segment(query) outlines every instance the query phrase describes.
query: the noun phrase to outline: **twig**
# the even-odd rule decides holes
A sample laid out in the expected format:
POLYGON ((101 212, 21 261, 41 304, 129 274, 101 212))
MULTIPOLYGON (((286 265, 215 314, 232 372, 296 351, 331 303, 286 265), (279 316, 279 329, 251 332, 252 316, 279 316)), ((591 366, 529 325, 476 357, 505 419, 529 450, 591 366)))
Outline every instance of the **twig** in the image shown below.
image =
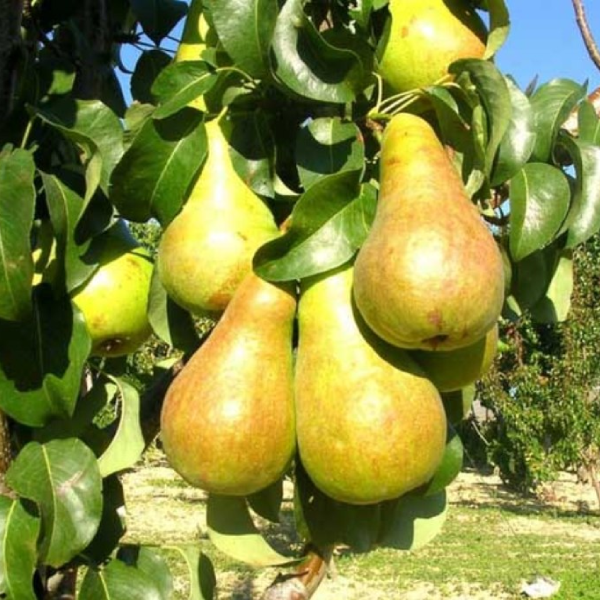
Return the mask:
POLYGON ((576 16, 576 21, 580 31, 587 50, 590 57, 598 69, 600 69, 600 51, 596 43, 588 23, 583 4, 583 0, 572 0, 572 2, 576 16))

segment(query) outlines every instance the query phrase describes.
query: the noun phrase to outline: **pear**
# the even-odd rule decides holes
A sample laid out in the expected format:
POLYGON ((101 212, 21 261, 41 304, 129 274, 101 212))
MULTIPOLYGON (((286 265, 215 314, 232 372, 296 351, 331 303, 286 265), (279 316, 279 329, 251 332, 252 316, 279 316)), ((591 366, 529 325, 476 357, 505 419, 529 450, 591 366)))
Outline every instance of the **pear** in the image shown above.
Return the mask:
POLYGON ((276 237, 279 233, 271 212, 261 199, 252 192, 235 172, 229 153, 228 143, 217 120, 212 120, 206 126, 208 141, 208 158, 184 208, 166 228, 160 242, 157 259, 157 266, 160 279, 169 296, 182 307, 197 315, 218 315, 225 309, 238 285, 251 270, 254 253, 262 244, 276 237))
POLYGON ((282 476, 290 463, 295 449, 295 420, 293 394, 292 331, 296 307, 296 296, 291 290, 274 286, 251 273, 243 281, 223 315, 208 339, 195 353, 168 389, 161 413, 162 441, 167 458, 174 469, 191 484, 211 493, 230 495, 248 495, 267 487, 282 476))
POLYGON ((402 92, 432 85, 448 74, 448 69, 451 63, 462 58, 482 58, 485 54, 487 31, 485 25, 472 7, 464 0, 389 0, 391 19, 389 35, 383 49, 378 69, 379 73, 387 85, 395 92, 402 92))
POLYGON ((491 366, 498 350, 498 328, 496 324, 483 338, 468 346, 450 351, 414 351, 410 354, 441 393, 459 390, 473 383, 485 375, 491 366))
POLYGON ((384 131, 380 161, 380 193, 375 217, 370 231, 357 256, 355 267, 354 296, 359 310, 367 323, 378 335, 390 343, 406 349, 450 350, 467 346, 482 338, 496 323, 503 305, 504 289, 504 271, 501 253, 490 231, 469 198, 458 174, 431 126, 420 117, 403 113, 393 117, 384 131))
POLYGON ((153 267, 153 263, 150 253, 139 245, 131 234, 124 221, 120 220, 101 236, 102 245, 98 259, 99 267, 94 273, 91 278, 72 292, 71 299, 83 314, 92 342, 92 355, 112 357, 128 354, 137 349, 152 334, 147 314, 147 306, 153 267))
POLYGON ((442 460, 446 439, 446 418, 439 392, 406 353, 385 343, 372 334, 357 315, 352 302, 352 267, 347 265, 327 274, 303 281, 298 315, 299 331, 295 381, 298 449, 303 466, 315 485, 325 494, 336 500, 352 504, 371 504, 398 497, 428 481, 442 460))

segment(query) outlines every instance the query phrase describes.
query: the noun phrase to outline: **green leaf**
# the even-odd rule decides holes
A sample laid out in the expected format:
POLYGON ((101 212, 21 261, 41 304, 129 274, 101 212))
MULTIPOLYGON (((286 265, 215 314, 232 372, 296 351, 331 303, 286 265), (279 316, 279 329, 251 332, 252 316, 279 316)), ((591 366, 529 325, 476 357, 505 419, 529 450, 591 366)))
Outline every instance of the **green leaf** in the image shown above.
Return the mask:
POLYGON ((586 87, 566 79, 554 79, 538 88, 530 98, 531 106, 533 110, 536 136, 536 142, 532 155, 532 159, 537 162, 549 162, 552 156, 552 151, 560 128, 571 112, 585 95, 586 87))
POLYGON ((34 177, 35 167, 31 153, 18 149, 12 152, 6 151, 0 152, 0 318, 15 321, 25 318, 31 312, 31 284, 33 276, 33 264, 29 237, 33 221, 35 200, 34 177))
POLYGON ((600 230, 600 149, 598 145, 571 138, 566 135, 560 135, 560 144, 572 158, 576 173, 576 181, 574 197, 566 222, 568 228, 567 235, 566 248, 573 248, 577 245, 584 242, 600 230))
POLYGON ((40 529, 40 519, 29 512, 19 500, 12 500, 5 496, 0 496, 0 546, 2 550, 0 554, 0 594, 6 594, 7 597, 22 600, 36 600, 33 586, 33 576, 37 562, 37 541, 40 529))
POLYGON ((305 14, 303 8, 304 0, 286 0, 277 18, 272 47, 275 57, 274 76, 283 86, 300 96, 309 99, 341 104, 353 101, 362 86, 365 76, 361 62, 357 54, 347 49, 337 48, 326 41, 305 14))
POLYGON ((427 496, 431 496, 443 491, 460 473, 463 465, 464 452, 463 443, 453 427, 449 424, 448 431, 448 437, 444 454, 441 463, 438 467, 432 479, 423 488, 418 490, 418 495, 427 496))
POLYGON ((160 280, 158 270, 154 267, 148 305, 148 318, 154 332, 158 337, 171 346, 187 352, 192 352, 198 347, 199 341, 195 329, 193 320, 189 312, 182 308, 170 299, 160 280))
POLYGON ((287 281, 306 277, 332 269, 346 262, 362 244, 370 228, 376 208, 376 190, 369 184, 365 184, 357 191, 357 171, 347 171, 320 179, 300 198, 293 210, 291 228, 285 235, 262 246, 254 256, 254 267, 257 274, 270 281, 287 281))
POLYGON ((558 258, 555 270, 545 295, 531 309, 532 318, 536 321, 542 323, 553 323, 562 322, 567 319, 571 304, 571 298, 574 286, 573 260, 572 251, 568 250, 564 250, 558 254, 558 258))
POLYGON ((266 488, 260 491, 246 497, 250 508, 260 516, 272 522, 277 523, 280 521, 279 515, 283 496, 283 480, 281 479, 266 488))
POLYGON ((453 426, 458 424, 467 417, 471 409, 475 395, 475 386, 471 385, 459 390, 441 393, 441 395, 448 422, 453 426))
POLYGON ((491 185, 496 186, 508 180, 520 170, 528 161, 534 148, 536 137, 533 113, 528 98, 516 85, 511 79, 505 78, 511 98, 512 108, 511 120, 505 135, 499 147, 491 179, 491 185))
POLYGON ((510 223, 509 242, 511 255, 515 261, 519 261, 535 251, 546 246, 560 229, 569 209, 571 192, 568 180, 562 171, 550 165, 541 163, 529 163, 512 179, 510 190, 510 223))
POLYGON ((510 17, 505 0, 487 0, 488 9, 490 16, 490 24, 489 31, 484 59, 488 59, 494 56, 499 49, 503 46, 510 32, 510 17))
POLYGON ((72 307, 68 298, 55 299, 48 284, 35 287, 33 312, 29 319, 21 323, 0 321, 0 408, 18 422, 33 427, 41 427, 52 418, 63 418, 72 416, 78 397, 83 369, 91 348, 91 343, 81 312, 72 307))
POLYGON ((512 110, 511 98, 506 80, 500 71, 491 62, 474 59, 463 59, 454 62, 449 69, 450 73, 459 74, 465 72, 469 74, 471 82, 476 88, 486 113, 487 133, 487 140, 485 154, 486 175, 489 175, 493 165, 493 161, 499 146, 511 122, 512 110))
POLYGON ((191 108, 187 108, 166 119, 147 120, 113 172, 111 200, 124 218, 135 221, 144 222, 155 216, 164 227, 173 219, 181 207, 205 157, 207 145, 205 129, 202 120, 202 113, 191 108))
POLYGON ((142 434, 139 415, 140 403, 139 395, 135 387, 118 378, 111 377, 112 381, 117 385, 120 402, 119 423, 110 444, 98 460, 98 467, 103 478, 134 465, 141 456, 145 446, 144 438, 142 434))
POLYGON ((225 133, 229 144, 230 157, 235 170, 242 180, 258 195, 267 198, 275 198, 274 183, 275 145, 265 114, 257 111, 250 115, 243 115, 243 118, 234 118, 225 122, 225 127, 231 126, 231 130, 225 133))
POLYGON ((6 475, 7 483, 20 495, 38 504, 42 519, 42 536, 40 544, 40 557, 43 562, 57 568, 73 558, 92 540, 98 528, 102 511, 102 481, 94 453, 78 439, 52 440, 43 445, 32 441, 24 447, 10 467, 6 475))
POLYGON ((135 567, 152 581, 158 590, 161 596, 164 600, 168 600, 172 597, 173 589, 173 579, 168 565, 165 559, 150 547, 130 544, 122 545, 117 554, 117 558, 129 566, 135 567))
POLYGON ((168 546, 175 550, 183 557, 186 563, 188 570, 190 582, 190 593, 187 600, 214 600, 216 588, 216 578, 213 566, 209 558, 199 550, 198 546, 168 546))
POLYGON ((311 541, 318 547, 324 547, 342 543, 347 545, 357 552, 365 552, 371 550, 377 540, 380 524, 380 504, 362 506, 346 504, 334 500, 320 491, 309 478, 301 464, 297 464, 295 472, 294 507, 294 513, 297 529, 307 541, 311 541))
POLYGON ((131 600, 167 600, 153 581, 146 573, 135 567, 127 565, 119 559, 113 559, 103 568, 88 568, 82 582, 78 598, 82 600, 120 600, 124 599, 131 600))
POLYGON ((103 501, 101 521, 95 536, 83 552, 84 558, 97 564, 107 561, 119 543, 125 532, 124 514, 125 501, 122 483, 116 474, 103 479, 103 501))
POLYGON ((175 26, 182 17, 186 15, 187 11, 187 7, 186 3, 180 0, 130 0, 131 7, 135 15, 140 22, 145 33, 157 46, 161 41, 175 26))
POLYGON ((446 492, 442 491, 435 495, 423 497, 406 495, 399 499, 385 504, 382 510, 382 526, 380 538, 380 543, 384 546, 398 549, 411 551, 421 548, 432 540, 441 531, 447 515, 447 503, 446 492))
POLYGON ((151 90, 153 84, 160 72, 172 62, 171 56, 160 50, 154 49, 142 53, 137 61, 130 83, 130 88, 133 99, 141 103, 145 103, 154 104, 156 99, 151 90))
POLYGON ((578 137, 580 141, 598 145, 600 145, 600 120, 593 105, 590 101, 586 100, 580 104, 578 112, 578 137))
POLYGON ((237 67, 253 78, 265 78, 270 69, 270 49, 278 13, 278 0, 209 0, 204 2, 209 11, 220 42, 237 67))
POLYGON ((325 117, 312 120, 305 126, 301 128, 298 134, 296 150, 296 161, 301 183, 305 190, 309 189, 314 183, 325 176, 346 171, 361 171, 364 163, 364 144, 361 132, 354 123, 344 122, 338 117, 331 118, 325 117))
POLYGON ((208 499, 207 508, 207 523, 209 538, 218 549, 235 559, 257 567, 288 564, 294 560, 277 553, 263 538, 254 525, 244 498, 210 494, 208 499))
POLYGON ((87 280, 98 265, 83 259, 90 246, 91 238, 78 244, 77 227, 85 207, 85 202, 79 193, 71 188, 68 182, 63 181, 57 176, 41 172, 46 201, 57 243, 56 250, 56 267, 64 279, 64 283, 68 292, 73 290, 87 280))
POLYGON ((153 114, 153 118, 162 119, 173 115, 185 107, 192 101, 209 91, 217 81, 217 74, 212 71, 207 63, 203 61, 185 61, 174 63, 168 66, 159 74, 154 83, 151 91, 160 104, 153 114))
POLYGON ((111 173, 123 154, 123 130, 120 120, 108 107, 98 100, 74 100, 70 98, 61 98, 35 110, 38 117, 59 131, 83 150, 84 158, 88 165, 86 198, 88 202, 98 184, 107 195, 111 173))

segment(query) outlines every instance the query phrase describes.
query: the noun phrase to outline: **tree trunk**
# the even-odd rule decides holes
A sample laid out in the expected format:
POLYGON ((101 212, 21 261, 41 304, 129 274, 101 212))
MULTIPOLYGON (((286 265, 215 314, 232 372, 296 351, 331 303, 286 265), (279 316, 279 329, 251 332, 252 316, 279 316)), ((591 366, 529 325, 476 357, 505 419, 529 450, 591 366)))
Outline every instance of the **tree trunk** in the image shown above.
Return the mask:
POLYGON ((24 0, 0 0, 0 47, 0 127, 7 120, 14 105, 14 96, 16 87, 18 67, 22 49, 21 24, 24 0))

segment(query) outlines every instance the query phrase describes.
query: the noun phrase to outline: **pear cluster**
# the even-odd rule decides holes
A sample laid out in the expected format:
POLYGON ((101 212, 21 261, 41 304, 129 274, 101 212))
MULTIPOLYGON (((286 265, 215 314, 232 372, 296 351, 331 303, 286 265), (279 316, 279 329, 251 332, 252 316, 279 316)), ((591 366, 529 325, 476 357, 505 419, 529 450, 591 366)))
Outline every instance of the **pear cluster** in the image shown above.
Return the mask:
MULTIPOLYGON (((441 392, 460 389, 481 376, 489 366, 497 349, 497 322, 503 302, 504 274, 500 252, 492 235, 468 197, 458 174, 430 125, 419 117, 401 113, 389 122, 383 136, 380 165, 380 198, 372 230, 353 262, 297 283, 274 284, 257 277, 245 257, 245 269, 209 339, 197 350, 167 391, 161 415, 162 442, 169 462, 188 482, 211 493, 242 496, 262 490, 282 477, 295 461, 300 462, 315 485, 331 499, 363 506, 397 498, 428 483, 441 465, 446 446, 447 420, 441 392), (293 332, 297 320, 297 345, 293 332)), ((200 177, 210 188, 194 190, 198 197, 207 198, 212 189, 231 184, 232 173, 222 170, 200 177)), ((222 255, 222 265, 207 267, 228 282, 229 256, 222 251, 205 262, 215 262, 222 255)), ((257 223, 248 218, 237 222, 235 217, 228 222, 236 227, 257 223)), ((200 238, 211 235, 207 225, 194 228, 200 238)), ((275 235, 269 220, 266 239, 275 235)), ((224 200, 233 211, 234 198, 224 200)), ((225 209, 217 217, 227 223, 225 209)))

